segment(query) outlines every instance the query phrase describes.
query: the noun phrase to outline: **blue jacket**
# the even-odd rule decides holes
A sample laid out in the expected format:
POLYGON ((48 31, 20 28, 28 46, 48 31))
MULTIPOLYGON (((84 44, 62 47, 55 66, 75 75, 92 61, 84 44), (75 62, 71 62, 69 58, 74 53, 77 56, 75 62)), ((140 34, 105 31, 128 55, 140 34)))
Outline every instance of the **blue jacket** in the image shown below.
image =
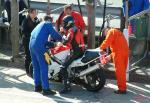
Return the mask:
POLYGON ((38 48, 38 51, 40 49, 41 50, 45 50, 43 52, 46 50, 45 45, 47 43, 49 35, 51 35, 51 37, 55 40, 61 40, 62 39, 61 35, 58 35, 60 34, 56 32, 51 23, 47 21, 44 21, 42 22, 36 26, 32 32, 31 33, 30 44, 30 48, 38 48))
MULTIPOLYGON (((150 0, 129 0, 129 10, 128 14, 129 12, 129 17, 134 15, 144 10, 149 9, 150 4, 150 0)), ((126 10, 125 4, 125 0, 123 3, 123 7, 124 17, 125 15, 125 8, 126 10)))

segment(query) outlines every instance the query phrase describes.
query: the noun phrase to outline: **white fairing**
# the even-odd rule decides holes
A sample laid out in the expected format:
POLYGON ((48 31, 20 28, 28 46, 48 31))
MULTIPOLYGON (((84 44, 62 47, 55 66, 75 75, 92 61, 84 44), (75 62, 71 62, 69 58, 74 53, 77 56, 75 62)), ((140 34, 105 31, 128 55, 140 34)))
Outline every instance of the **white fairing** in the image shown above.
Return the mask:
MULTIPOLYGON (((51 77, 50 73, 55 73, 52 75, 56 75, 60 70, 60 65, 57 63, 53 61, 51 61, 51 65, 48 66, 49 70, 49 75, 50 79, 51 77)), ((70 54, 70 50, 68 49, 63 51, 62 51, 56 54, 55 53, 55 57, 56 57, 63 62, 64 62, 68 54, 69 55, 70 54)))
POLYGON ((81 59, 83 58, 79 58, 79 59, 73 61, 70 66, 71 67, 84 66, 85 64, 81 62, 81 59))
MULTIPOLYGON (((51 61, 51 65, 49 65, 49 78, 52 78, 50 74, 53 73, 53 78, 57 77, 57 74, 60 70, 60 65, 57 63, 53 61, 51 61)), ((63 51, 62 51, 56 54, 55 53, 55 57, 56 57, 63 62, 65 61, 66 57, 70 54, 70 50, 68 49, 63 51)), ((78 59, 73 61, 71 65, 69 66, 70 68, 79 66, 83 66, 87 64, 81 62, 82 58, 80 58, 78 59)), ((98 47, 97 49, 87 49, 91 51, 96 51, 100 52, 101 51, 98 47)))

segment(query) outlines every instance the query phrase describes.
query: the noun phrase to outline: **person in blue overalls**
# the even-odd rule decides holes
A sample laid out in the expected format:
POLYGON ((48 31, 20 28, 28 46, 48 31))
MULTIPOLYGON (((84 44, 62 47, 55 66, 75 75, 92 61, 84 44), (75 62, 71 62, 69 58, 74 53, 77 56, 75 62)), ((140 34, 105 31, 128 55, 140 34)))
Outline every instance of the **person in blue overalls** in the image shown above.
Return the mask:
MULTIPOLYGON (((128 0, 128 4, 129 8, 128 6, 129 9, 128 14, 129 12, 129 17, 134 15, 144 10, 149 9, 150 2, 148 1, 150 0, 137 0, 139 1, 135 0, 128 0)), ((125 8, 126 2, 125 1, 127 0, 123 0, 123 8, 124 15, 125 17, 125 12, 126 6, 125 8)))
POLYGON ((48 65, 45 60, 44 54, 46 51, 46 49, 45 44, 47 43, 49 35, 55 40, 58 41, 56 40, 61 40, 62 38, 60 34, 59 36, 59 32, 58 34, 53 27, 51 21, 50 23, 51 17, 47 16, 45 16, 44 21, 37 25, 33 31, 32 31, 30 40, 29 47, 31 55, 33 67, 33 75, 35 87, 35 92, 41 92, 41 90, 43 95, 47 95, 51 94, 53 95, 56 93, 50 89, 49 90, 48 73, 48 65))
MULTIPOLYGON (((138 13, 144 11, 142 10, 146 10, 149 9, 150 5, 150 0, 128 0, 128 15, 129 17, 134 15, 138 13)), ((123 24, 124 24, 123 28, 124 26, 125 28, 125 19, 126 13, 125 15, 126 11, 126 0, 123 0, 123 12, 124 16, 122 20, 124 20, 121 22, 124 22, 123 24)), ((130 22, 132 26, 133 30, 133 32, 136 31, 134 30, 135 26, 134 20, 131 20, 130 22)))

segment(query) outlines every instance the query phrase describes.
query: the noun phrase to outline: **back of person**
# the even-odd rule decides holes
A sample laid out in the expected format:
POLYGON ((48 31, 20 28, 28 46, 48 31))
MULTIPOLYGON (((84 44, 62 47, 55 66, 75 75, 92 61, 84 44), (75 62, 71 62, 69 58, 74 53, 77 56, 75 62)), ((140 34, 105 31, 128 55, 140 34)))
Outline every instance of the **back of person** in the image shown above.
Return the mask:
POLYGON ((83 33, 80 31, 81 30, 76 28, 76 30, 70 29, 69 32, 72 32, 73 36, 73 39, 71 43, 72 47, 72 48, 74 51, 74 53, 83 52, 84 52, 85 48, 84 40, 83 33))
POLYGON ((48 38, 49 35, 46 29, 47 27, 45 26, 50 25, 52 26, 52 24, 48 22, 44 21, 42 22, 36 26, 34 30, 32 31, 31 35, 31 39, 36 39, 34 40, 38 42, 34 44, 37 44, 35 45, 41 44, 38 46, 46 44, 43 42, 46 42, 48 38), (42 34, 43 34, 43 35, 42 36, 42 34))
POLYGON ((44 53, 46 49, 45 46, 48 41, 48 38, 50 34, 51 36, 54 40, 61 40, 62 37, 58 34, 60 33, 57 33, 53 27, 52 23, 48 20, 46 18, 45 21, 44 21, 37 25, 33 31, 32 30, 30 41, 30 45, 32 40, 32 46, 39 49, 40 47, 43 51, 44 53))
POLYGON ((138 13, 142 11, 143 11, 144 5, 144 0, 138 0, 138 3, 137 0, 129 0, 130 6, 129 11, 129 15, 133 15, 138 13))
POLYGON ((113 35, 114 38, 113 39, 112 44, 111 42, 110 47, 112 51, 113 52, 117 52, 115 53, 120 52, 127 52, 128 48, 128 44, 123 34, 120 30, 116 29, 111 29, 108 31, 108 35, 113 35))

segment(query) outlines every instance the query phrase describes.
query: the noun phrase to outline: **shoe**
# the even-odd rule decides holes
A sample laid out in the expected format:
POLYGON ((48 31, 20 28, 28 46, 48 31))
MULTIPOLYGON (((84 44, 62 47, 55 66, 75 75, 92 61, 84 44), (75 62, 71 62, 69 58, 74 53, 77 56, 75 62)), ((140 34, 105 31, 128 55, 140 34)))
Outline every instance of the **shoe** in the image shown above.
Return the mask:
POLYGON ((56 92, 50 89, 46 90, 42 90, 42 94, 45 95, 55 95, 56 93, 56 92))
POLYGON ((41 92, 42 90, 42 86, 40 84, 39 86, 35 86, 34 91, 37 92, 41 92))
POLYGON ((116 94, 126 94, 127 93, 125 89, 125 91, 117 90, 113 92, 116 94))
POLYGON ((64 87, 59 93, 61 94, 65 94, 69 92, 71 92, 71 87, 64 87))

